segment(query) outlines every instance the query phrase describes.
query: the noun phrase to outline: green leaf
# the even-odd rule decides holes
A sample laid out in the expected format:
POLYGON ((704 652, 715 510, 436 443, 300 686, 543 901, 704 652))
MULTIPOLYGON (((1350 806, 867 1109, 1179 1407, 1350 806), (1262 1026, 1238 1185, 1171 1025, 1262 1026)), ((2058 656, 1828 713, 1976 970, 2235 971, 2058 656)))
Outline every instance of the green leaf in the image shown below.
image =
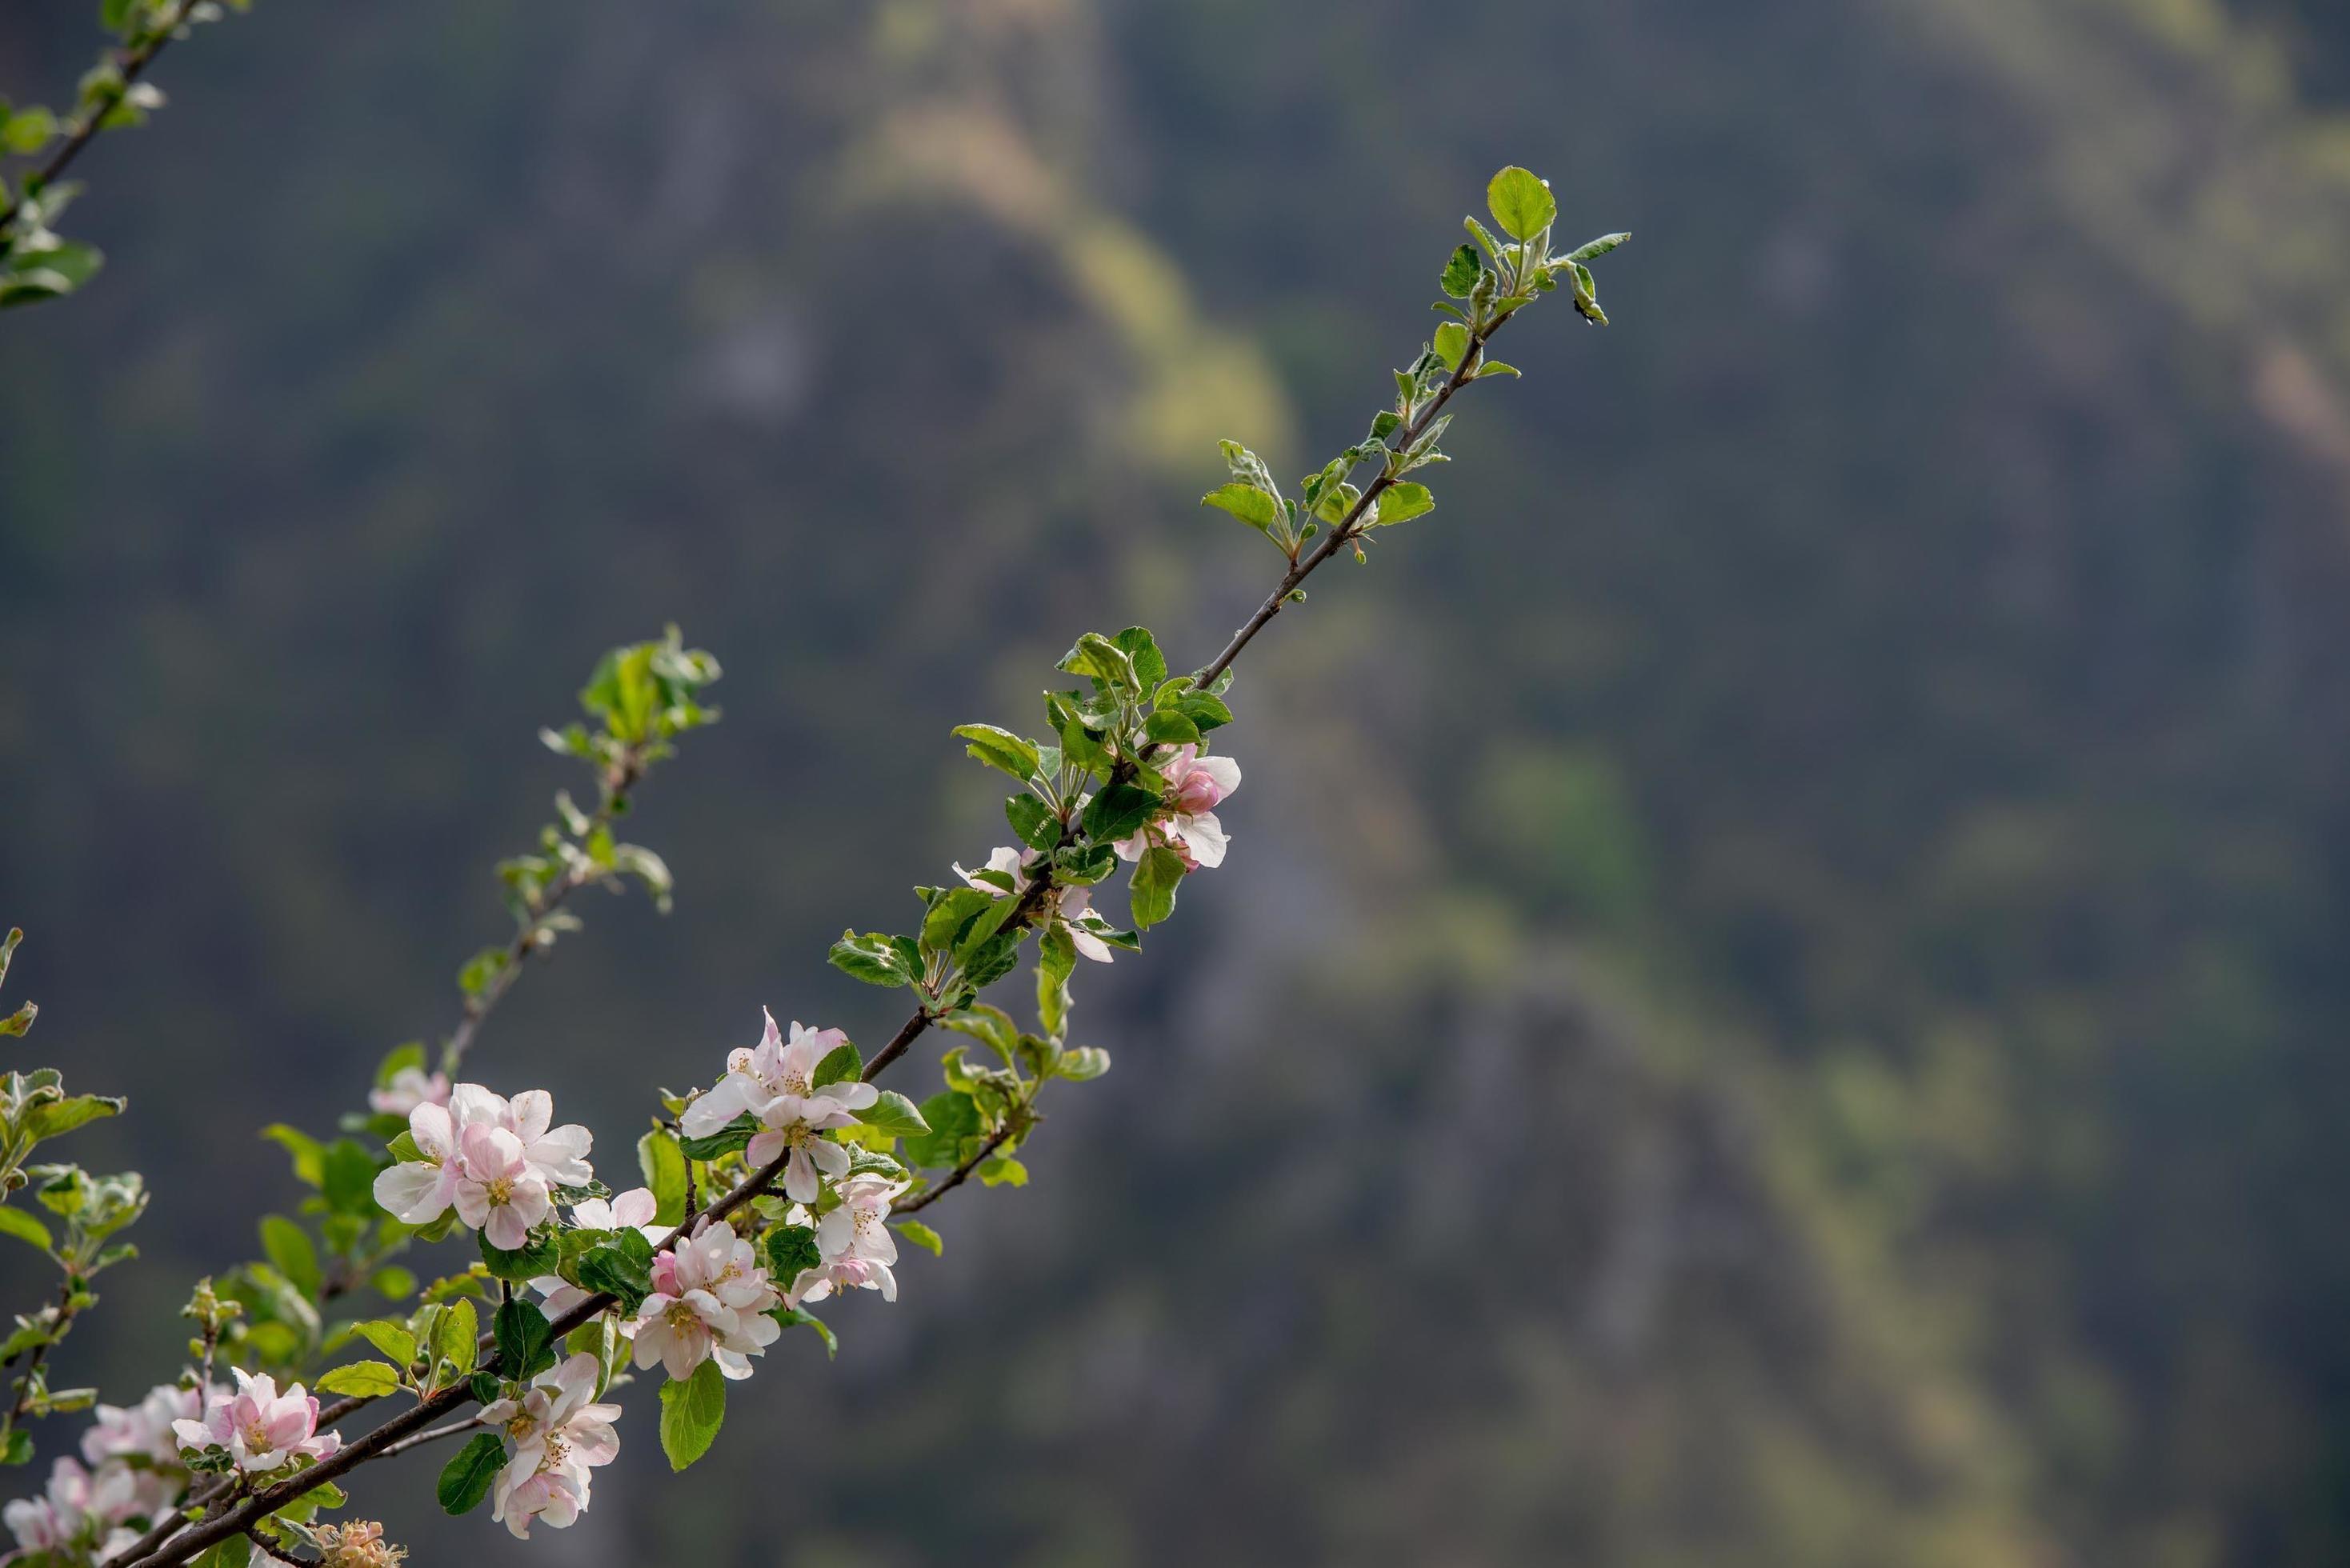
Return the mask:
POLYGON ((957 726, 952 732, 970 742, 966 752, 976 760, 1004 772, 1024 784, 1037 776, 1039 758, 1035 745, 1024 738, 999 727, 978 722, 957 726))
POLYGON ((889 936, 879 933, 858 934, 845 930, 842 938, 832 948, 828 956, 832 964, 847 974, 868 983, 893 987, 910 985, 917 977, 889 936))
POLYGON ((500 948, 485 948, 475 954, 460 971, 458 980, 461 990, 470 997, 481 995, 508 965, 511 960, 506 950, 500 948))
POLYGON ((1476 247, 1465 243, 1457 247, 1449 259, 1440 280, 1443 292, 1455 298, 1468 298, 1472 292, 1482 271, 1482 260, 1476 247))
POLYGON ((29 1430, 19 1426, 9 1432, 4 1448, 0 1448, 0 1466, 22 1466, 29 1463, 35 1456, 35 1446, 29 1430))
POLYGON ((379 1168, 377 1158, 355 1139, 342 1137, 324 1150, 321 1188, 329 1212, 338 1215, 371 1218, 378 1210, 371 1187, 379 1168))
POLYGON ((1514 239, 1531 241, 1550 227, 1556 215, 1556 202, 1546 184, 1528 171, 1516 166, 1507 166, 1495 174, 1488 185, 1488 205, 1498 224, 1514 239))
POLYGON ((397 1302, 403 1301, 415 1293, 419 1282, 413 1271, 403 1266, 388 1265, 375 1271, 369 1281, 372 1287, 388 1300, 397 1302))
POLYGON ((1470 335, 1466 327, 1456 322, 1445 322, 1437 328, 1433 337, 1433 349, 1447 369, 1457 370, 1461 363, 1469 346, 1470 335))
POLYGON ((1481 379, 1494 377, 1520 378, 1522 373, 1517 367, 1504 362, 1488 359, 1482 362, 1474 379, 1481 379))
POLYGON ((540 1308, 517 1296, 502 1303, 494 1317, 493 1330, 500 1375, 511 1381, 526 1380, 554 1364, 552 1325, 540 1308))
POLYGON ((933 1096, 922 1102, 921 1114, 931 1130, 924 1136, 905 1138, 901 1146, 906 1160, 919 1168, 938 1168, 951 1167, 960 1162, 963 1139, 980 1134, 983 1126, 976 1105, 968 1096, 950 1090, 933 1096))
POLYGON ((1176 904, 1177 887, 1187 870, 1181 857, 1166 846, 1152 846, 1140 857, 1130 878, 1129 892, 1132 915, 1138 930, 1147 929, 1169 918, 1176 904))
POLYGON ((639 1140, 638 1149, 640 1171, 656 1201, 656 1222, 672 1226, 681 1222, 685 1215, 688 1176, 686 1157, 676 1137, 663 1129, 649 1130, 639 1140))
POLYGON ((1585 263, 1608 253, 1627 242, 1633 236, 1627 232, 1619 232, 1601 236, 1575 248, 1567 258, 1572 263, 1585 263))
POLYGON ((366 1360, 336 1367, 319 1376, 314 1385, 317 1391, 367 1398, 381 1397, 396 1392, 403 1386, 398 1371, 382 1361, 366 1360))
POLYGON ((0 1019, 0 1035, 21 1036, 26 1033, 37 1016, 38 1009, 34 1003, 26 1002, 17 1009, 14 1013, 0 1019))
POLYGON ((746 1112, 729 1123, 718 1132, 702 1137, 687 1137, 681 1140, 683 1152, 691 1159, 708 1161, 743 1148, 761 1128, 757 1118, 746 1112))
POLYGON ((0 1234, 9 1235, 47 1252, 54 1248, 54 1240, 48 1229, 35 1217, 20 1210, 0 1207, 0 1234))
POLYGON ((1113 846, 1106 842, 1082 846, 1065 846, 1055 855, 1055 876, 1056 881, 1073 886, 1092 886, 1107 878, 1115 871, 1118 862, 1113 846))
POLYGON ((1098 847, 1130 836, 1142 827, 1162 803, 1159 793, 1132 784, 1119 783, 1098 791, 1088 803, 1083 819, 1084 828, 1098 847))
POLYGON ((1016 1158, 1003 1156, 989 1159, 978 1168, 977 1174, 983 1186, 991 1188, 1004 1185, 1024 1189, 1028 1180, 1028 1173, 1024 1164, 1016 1158))
POLYGON ((414 1334, 406 1325, 388 1320, 372 1320, 357 1324, 354 1330, 398 1366, 405 1367, 416 1360, 417 1344, 414 1334))
POLYGON ((800 1274, 821 1265, 822 1256, 812 1228, 807 1226, 782 1226, 769 1231, 764 1240, 765 1255, 771 1276, 780 1288, 788 1290, 800 1274))
POLYGON ((660 1392, 661 1409, 659 1428, 661 1446, 674 1471, 687 1469, 709 1450, 723 1422, 726 1400, 725 1383, 715 1359, 702 1361, 689 1379, 666 1383, 660 1392))
POLYGON ((1016 835, 1028 846, 1041 851, 1049 851, 1057 846, 1061 837, 1061 824, 1045 804, 1033 794, 1023 794, 1010 797, 1005 802, 1006 817, 1016 835))
POLYGON ((880 1092, 875 1105, 853 1113, 858 1122, 899 1137, 918 1137, 931 1130, 921 1113, 907 1096, 895 1091, 886 1090, 880 1092))
POLYGON ((983 889, 966 887, 941 889, 924 919, 920 940, 924 949, 934 951, 951 950, 960 944, 962 929, 975 919, 982 918, 1000 902, 1009 904, 1012 899, 983 889))
POLYGON ((911 1220, 894 1221, 894 1228, 914 1243, 931 1252, 935 1256, 942 1256, 942 1240, 935 1231, 920 1221, 911 1220))
POLYGON ((1274 524, 1283 514, 1283 509, 1275 497, 1255 487, 1234 482, 1221 486, 1201 496, 1201 504, 1221 509, 1270 536, 1274 524))
POLYGON ((12 154, 26 155, 36 151, 57 132, 57 123, 53 112, 44 107, 34 106, 0 119, 0 145, 12 154))
POLYGON ((650 1267, 653 1257, 651 1246, 639 1231, 620 1231, 612 1241, 595 1246, 578 1259, 573 1271, 579 1285, 617 1296, 626 1310, 633 1314, 651 1290, 650 1267))
POLYGON ((1435 505, 1431 493, 1425 485, 1412 482, 1399 482, 1387 488, 1379 498, 1376 524, 1388 525, 1418 517, 1433 510, 1435 505))
POLYGON ((1097 633, 1084 633, 1057 664, 1058 669, 1092 679, 1111 689, 1136 690, 1139 682, 1132 661, 1119 645, 1097 633))
POLYGON ((263 1251, 273 1265, 306 1296, 316 1298, 323 1280, 316 1246, 309 1235, 294 1221, 282 1216, 265 1216, 258 1224, 263 1251))
POLYGON ((1146 719, 1145 732, 1148 739, 1156 743, 1177 745, 1198 742, 1201 732, 1195 722, 1179 711, 1172 709, 1155 711, 1146 719))
POLYGON ((938 1021, 941 1026, 981 1041, 1005 1061, 1010 1062, 1016 1048, 1019 1032, 1014 1020, 1002 1009, 987 1004, 975 1004, 945 1015, 938 1021))
POLYGON ((446 1303, 432 1330, 431 1349, 435 1364, 444 1360, 453 1364, 460 1375, 470 1373, 476 1364, 478 1354, 478 1320, 473 1302, 461 1297, 446 1303))
POLYGON ((835 1083, 854 1082, 861 1079, 863 1065, 861 1058, 854 1044, 845 1043, 827 1053, 817 1064, 810 1079, 810 1088, 820 1088, 835 1083))
POLYGON ((560 1258, 559 1244, 544 1234, 530 1235, 522 1249, 508 1251, 491 1244, 484 1232, 480 1235, 480 1252, 493 1277, 514 1283, 523 1283, 531 1279, 555 1272, 560 1258))
MULTIPOLYGON (((436 1496, 444 1511, 453 1515, 463 1514, 480 1505, 506 1460, 501 1438, 484 1431, 477 1434, 444 1466, 436 1487, 436 1496)), ((714 1361, 703 1364, 715 1371, 714 1361)))
POLYGON ((1147 628, 1137 626, 1122 629, 1112 641, 1126 653, 1131 663, 1136 680, 1143 691, 1152 691, 1168 678, 1167 663, 1152 634, 1147 628))
POLYGON ((36 1106, 26 1113, 21 1127, 34 1143, 69 1132, 94 1120, 120 1114, 128 1103, 120 1097, 84 1095, 36 1106))
POLYGON ((1076 957, 1074 941, 1066 927, 1056 922, 1040 938, 1036 985, 1036 1000, 1040 1026, 1046 1036, 1057 1041, 1065 1032, 1067 1013, 1071 1003, 1067 982, 1074 970, 1076 957))
POLYGON ((1108 1053, 1101 1048, 1087 1046, 1065 1050, 1055 1064, 1055 1075, 1076 1082, 1084 1082, 1100 1077, 1109 1070, 1110 1059, 1108 1053))

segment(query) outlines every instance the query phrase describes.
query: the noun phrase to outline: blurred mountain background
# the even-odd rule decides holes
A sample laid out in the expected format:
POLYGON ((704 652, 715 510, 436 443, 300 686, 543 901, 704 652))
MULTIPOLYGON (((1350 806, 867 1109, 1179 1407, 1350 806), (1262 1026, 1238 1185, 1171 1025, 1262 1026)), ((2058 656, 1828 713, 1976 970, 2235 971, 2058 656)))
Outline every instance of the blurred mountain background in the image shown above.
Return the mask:
MULTIPOLYGON (((1544 309, 1512 333, 1525 381, 1471 395, 1431 515, 1317 585, 1242 666, 1233 853, 1143 957, 1080 976, 1078 1037, 1114 1051, 1110 1077, 1059 1096, 1024 1189, 958 1194, 896 1309, 846 1304, 837 1363, 796 1334, 777 1345, 702 1466, 662 1475, 644 1409, 587 1526, 515 1547, 485 1520, 441 1521, 421 1455, 362 1491, 428 1563, 1742 1564, 2322 1564, 2350 1558, 2350 23, 2328 0, 1455 0, 1451 5, 1024 0, 269 4, 166 57, 162 117, 92 151, 78 223, 111 256, 88 293, 0 324, 0 917, 28 928, 10 993, 42 1004, 38 1056, 134 1103, 73 1151, 155 1179, 143 1247, 65 1357, 118 1397, 171 1372, 188 1281, 254 1251, 249 1216, 294 1195, 260 1123, 331 1126, 386 1047, 452 1023, 454 966, 504 929, 489 865, 529 841, 567 766, 536 745, 602 648, 676 620, 726 663, 725 720, 654 781, 633 827, 678 873, 674 916, 605 902, 497 1016, 475 1061, 494 1087, 549 1083, 622 1168, 653 1085, 707 1079, 768 1005, 878 1042, 887 1000, 825 967, 832 935, 903 922, 906 888, 1002 839, 998 791, 945 732, 968 718, 1020 722, 1076 631, 1143 621, 1195 663, 1254 605, 1274 557, 1193 497, 1222 477, 1213 438, 1246 438, 1293 475, 1356 434, 1425 331, 1435 274, 1496 164, 1549 176, 1570 232, 1634 231, 1601 276, 1611 331, 1544 309)), ((0 11, 0 83, 21 99, 70 83, 97 41, 82 0, 0 11)))

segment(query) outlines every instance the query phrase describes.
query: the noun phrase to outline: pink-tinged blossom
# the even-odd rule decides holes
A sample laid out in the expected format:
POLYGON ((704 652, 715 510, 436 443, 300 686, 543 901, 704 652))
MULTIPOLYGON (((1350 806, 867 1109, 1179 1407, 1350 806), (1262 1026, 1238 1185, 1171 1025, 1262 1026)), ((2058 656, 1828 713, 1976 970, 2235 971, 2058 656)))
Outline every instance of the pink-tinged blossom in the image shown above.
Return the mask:
POLYGON ((844 1175, 851 1163, 847 1150, 820 1135, 828 1129, 854 1125, 855 1112, 870 1106, 879 1099, 876 1088, 855 1078, 815 1086, 812 1080, 825 1056, 848 1043, 840 1030, 809 1030, 795 1020, 786 1041, 770 1012, 764 1014, 764 1037, 756 1048, 732 1052, 727 1074, 717 1085, 688 1106, 679 1120, 686 1137, 710 1137, 748 1111, 759 1120, 762 1130, 751 1140, 744 1156, 753 1166, 763 1166, 789 1151, 784 1179, 785 1191, 796 1201, 814 1201, 819 1189, 819 1175, 844 1175))
POLYGON ((47 1489, 39 1497, 9 1501, 0 1511, 0 1520, 14 1535, 22 1553, 61 1552, 95 1559, 120 1552, 140 1538, 138 1532, 124 1527, 129 1519, 149 1515, 161 1501, 142 1487, 139 1474, 120 1462, 100 1465, 94 1474, 68 1456, 56 1459, 47 1489))
POLYGON ((1212 808, 1236 790, 1242 779, 1239 766, 1229 757, 1199 755, 1196 743, 1179 746, 1155 764, 1168 783, 1161 813, 1133 835, 1114 844, 1117 855, 1129 862, 1139 859, 1145 849, 1155 844, 1173 848, 1190 870, 1222 865, 1229 842, 1212 808))
POLYGON ((816 1114, 862 1109, 875 1103, 879 1092, 856 1078, 816 1087, 811 1085, 816 1068, 826 1056, 849 1042, 838 1029, 811 1030, 795 1020, 787 1041, 769 1011, 764 1010, 764 1033, 758 1047, 730 1052, 727 1074, 716 1086, 690 1104, 681 1116, 680 1129, 690 1137, 712 1136, 744 1113, 761 1114, 776 1101, 831 1101, 830 1106, 815 1107, 816 1114))
POLYGON ((182 1469, 181 1452, 173 1429, 176 1420, 201 1418, 205 1401, 197 1389, 165 1384, 153 1388, 138 1405, 128 1407, 101 1404, 95 1407, 96 1424, 82 1434, 79 1446, 85 1459, 95 1467, 110 1459, 135 1457, 153 1466, 174 1470, 182 1469))
POLYGON ((878 1289, 888 1303, 897 1300, 897 1285, 893 1272, 888 1264, 868 1258, 844 1253, 800 1274, 786 1297, 786 1303, 796 1308, 805 1303, 823 1301, 834 1293, 852 1289, 878 1289))
POLYGON ((446 1075, 436 1071, 428 1075, 421 1066, 406 1066, 399 1069, 384 1085, 369 1091, 369 1108, 379 1114, 406 1116, 418 1106, 427 1104, 446 1106, 451 1095, 451 1085, 446 1075))
POLYGON ((566 1528, 588 1505, 588 1470, 612 1462, 620 1447, 613 1424, 622 1413, 618 1405, 593 1403, 601 1366, 594 1355, 576 1354, 537 1377, 519 1399, 504 1398, 484 1407, 480 1417, 484 1425, 501 1431, 509 1459, 495 1485, 494 1518, 506 1522, 514 1534, 525 1538, 532 1520, 543 1518, 552 1528, 566 1528))
POLYGON ((584 1186, 595 1179, 588 1157, 592 1147, 592 1134, 579 1123, 553 1127, 552 1096, 545 1090, 528 1090, 508 1100, 477 1085, 458 1084, 451 1094, 450 1107, 461 1128, 476 1123, 496 1127, 513 1134, 521 1144, 523 1157, 537 1178, 551 1186, 584 1186))
POLYGON ((341 1444, 338 1433, 317 1433, 318 1401, 296 1383, 280 1395, 272 1377, 232 1368, 239 1385, 235 1395, 213 1394, 203 1420, 179 1419, 172 1426, 182 1449, 197 1450, 216 1447, 226 1449, 237 1469, 251 1474, 273 1470, 297 1458, 321 1459, 336 1452, 341 1444))
POLYGON ((639 1310, 633 1327, 634 1362, 641 1370, 660 1362, 672 1379, 684 1379, 704 1359, 715 1358, 726 1377, 738 1380, 750 1375, 749 1356, 757 1355, 781 1334, 780 1326, 764 1314, 781 1300, 753 1247, 725 1224, 706 1221, 693 1238, 657 1255, 652 1269, 653 1291, 639 1310))
MULTIPOLYGON (((1094 961, 1107 963, 1114 961, 1110 948, 1091 928, 1099 919, 1091 915, 1091 888, 1064 884, 1055 888, 1050 895, 1050 916, 1066 929, 1078 953, 1094 961)), ((992 852, 983 870, 1003 873, 1018 884, 1022 872, 1039 857, 1034 848, 1021 849, 1000 846, 992 852)), ((956 864, 952 867, 968 885, 999 894, 1003 889, 956 864)))
POLYGON ((897 1262, 897 1245, 889 1226, 894 1199, 905 1189, 905 1185, 871 1175, 860 1175, 839 1184, 840 1204, 817 1220, 815 1236, 820 1251, 827 1260, 847 1257, 886 1265, 897 1262))
POLYGON ((421 1103, 409 1111, 410 1135, 421 1158, 396 1163, 376 1176, 373 1190, 379 1205, 406 1224, 425 1225, 439 1218, 455 1202, 458 1185, 464 1178, 465 1133, 477 1127, 510 1134, 530 1175, 540 1189, 585 1185, 594 1179, 587 1157, 592 1146, 591 1134, 577 1123, 553 1128, 551 1097, 544 1091, 528 1091, 509 1101, 476 1084, 457 1084, 445 1105, 421 1103))
POLYGON ((505 1128, 473 1122, 463 1129, 458 1174, 452 1185, 452 1199, 461 1222, 482 1232, 491 1245, 507 1251, 524 1248, 531 1230, 552 1213, 553 1202, 547 1184, 525 1158, 522 1140, 505 1128))
POLYGON ((724 1224, 706 1221, 693 1238, 657 1255, 651 1270, 653 1291, 637 1317, 633 1337, 636 1365, 642 1369, 660 1360, 672 1378, 683 1378, 703 1359, 714 1357, 727 1378, 737 1380, 750 1376, 749 1356, 759 1355, 780 1334, 780 1325, 764 1314, 782 1299, 751 1244, 724 1224))
POLYGON ((574 1523, 588 1506, 588 1472, 547 1468, 510 1487, 502 1479, 497 1486, 493 1518, 504 1523, 514 1537, 527 1540, 532 1523, 542 1521, 551 1528, 563 1529, 574 1523))

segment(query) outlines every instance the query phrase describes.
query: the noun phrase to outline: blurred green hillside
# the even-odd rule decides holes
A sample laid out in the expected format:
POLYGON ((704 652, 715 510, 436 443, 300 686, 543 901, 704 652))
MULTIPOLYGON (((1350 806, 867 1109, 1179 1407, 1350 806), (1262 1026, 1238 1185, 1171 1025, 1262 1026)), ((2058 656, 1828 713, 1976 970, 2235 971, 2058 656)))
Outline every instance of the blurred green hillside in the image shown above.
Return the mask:
MULTIPOLYGON (((86 295, 0 322, 0 919, 30 931, 11 979, 77 1083, 130 1091, 133 1115, 82 1136, 160 1181, 147 1253, 71 1348, 119 1391, 163 1373, 188 1278, 252 1248, 243 1216, 286 1197, 261 1122, 330 1123, 387 1045, 449 1026, 455 964, 500 929, 489 864, 529 837, 563 772, 536 743, 602 646, 674 620, 726 662, 725 720, 658 780, 636 829, 679 874, 673 917, 612 905, 497 1017, 477 1061, 494 1085, 547 1081, 619 1150, 655 1084, 702 1076, 773 1007, 874 1039, 896 1021, 822 962, 828 938, 902 914, 904 889, 1001 837, 995 794, 945 731, 1027 707, 1072 632, 1141 619, 1198 658, 1253 606, 1271 556, 1193 501, 1232 434, 1297 472, 1361 427, 1490 169, 1515 160, 1552 179, 1569 229, 1636 233, 1606 280, 1610 332, 1542 315, 1454 427, 1437 512, 1277 623, 1241 672, 1232 861, 1185 888, 1186 919, 1079 992, 1081 1033, 1118 1058, 1032 1145, 1033 1186, 958 1197, 897 1310, 845 1309, 840 1360, 780 1344, 710 1459, 680 1479, 624 1463, 588 1527, 526 1546, 434 1515, 421 1459, 386 1513, 429 1562, 898 1563, 2320 1564, 2350 1557, 2350 32, 2314 0, 1679 0, 1564 5, 1014 0, 304 6, 274 0, 168 59, 159 122, 93 151, 80 218, 111 261, 86 295)), ((0 85, 69 83, 94 40, 78 4, 0 13, 0 85)))

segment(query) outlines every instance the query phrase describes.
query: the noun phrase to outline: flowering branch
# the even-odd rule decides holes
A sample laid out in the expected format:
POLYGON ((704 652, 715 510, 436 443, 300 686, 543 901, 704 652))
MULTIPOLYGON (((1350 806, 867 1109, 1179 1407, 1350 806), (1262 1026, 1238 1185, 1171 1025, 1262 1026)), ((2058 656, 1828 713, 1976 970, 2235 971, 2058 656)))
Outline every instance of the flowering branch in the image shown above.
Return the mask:
POLYGON ((723 1423, 727 1389, 789 1327, 834 1337, 808 1307, 860 1289, 896 1300, 899 1235, 936 1252, 942 1239, 915 1216, 967 1184, 1025 1185, 1019 1151, 1042 1120, 1036 1103, 1048 1083, 1100 1077, 1109 1054, 1067 1039, 1076 960, 1108 962, 1171 915, 1183 877, 1222 865, 1230 843, 1215 808, 1241 784, 1240 767, 1208 741, 1234 717, 1223 701, 1238 655, 1326 560, 1435 506, 1416 472, 1446 460, 1438 443, 1462 386, 1514 369, 1489 358, 1490 339, 1539 295, 1565 289, 1586 320, 1602 322, 1587 263, 1622 242, 1617 234, 1554 255, 1550 191, 1525 170, 1504 169, 1487 192, 1502 239, 1475 221, 1443 272, 1445 321, 1405 369, 1367 434, 1285 495, 1253 452, 1224 442, 1232 480, 1202 499, 1265 535, 1285 562, 1275 588, 1211 663, 1175 676, 1149 630, 1085 634, 1057 664, 1077 684, 1045 693, 1046 739, 977 722, 956 728, 971 755, 1020 784, 1003 808, 1016 841, 943 886, 919 888, 920 925, 906 934, 845 932, 830 961, 853 979, 914 993, 914 1011, 868 1063, 839 1031, 775 1022, 705 1090, 663 1095, 635 1149, 645 1185, 617 1194, 595 1178, 587 1127, 555 1124, 552 1096, 452 1082, 480 1026, 527 960, 576 923, 563 905, 578 888, 633 873, 666 898, 666 868, 610 834, 643 772, 678 732, 713 718, 696 701, 717 667, 670 638, 609 655, 581 699, 600 729, 576 726, 548 742, 597 765, 602 801, 588 814, 562 797, 539 854, 503 864, 517 934, 465 966, 466 1012, 431 1074, 417 1045, 385 1059, 367 1116, 346 1124, 382 1144, 319 1143, 279 1127, 338 1268, 324 1270, 307 1230, 280 1216, 263 1222, 268 1261, 235 1271, 232 1300, 254 1319, 208 1334, 202 1373, 128 1412, 102 1407, 94 1464, 133 1455, 152 1495, 109 1505, 53 1485, 36 1528, 75 1552, 55 1562, 163 1568, 244 1541, 321 1547, 331 1538, 312 1516, 345 1501, 338 1481, 366 1463, 447 1438, 467 1438, 440 1475, 438 1500, 452 1513, 489 1501, 512 1533, 571 1524, 588 1506, 593 1471, 617 1456, 619 1406, 598 1402, 635 1373, 661 1368, 660 1441, 676 1469, 706 1453, 723 1423), (392 1250, 470 1231, 481 1260, 421 1289, 405 1270, 378 1271, 371 1282, 411 1311, 322 1336, 317 1309, 392 1250), (939 1058, 945 1086, 920 1104, 876 1082, 934 1026, 965 1037, 939 1058), (1035 1029, 980 999, 1035 940, 1035 1029), (334 1405, 278 1378, 356 1339, 378 1352, 317 1377, 334 1405), (1123 864, 1132 929, 1118 929, 1091 901, 1123 864), (414 1402, 348 1441, 336 1424, 398 1394, 414 1402), (213 1344, 230 1354, 234 1393, 212 1386, 213 1344))

